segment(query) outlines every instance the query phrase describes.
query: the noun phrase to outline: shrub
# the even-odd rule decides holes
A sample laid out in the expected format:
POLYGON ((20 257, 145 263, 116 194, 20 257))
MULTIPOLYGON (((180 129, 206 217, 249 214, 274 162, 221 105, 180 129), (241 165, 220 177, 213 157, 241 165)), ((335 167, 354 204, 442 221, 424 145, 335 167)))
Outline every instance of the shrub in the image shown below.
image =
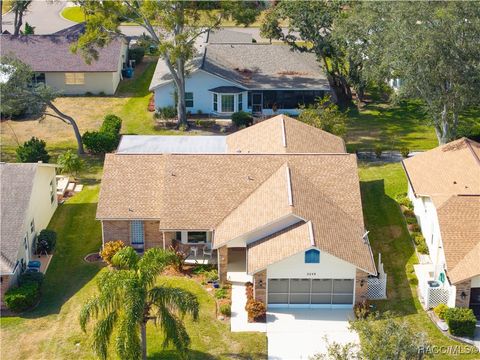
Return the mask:
POLYGON ((426 244, 426 243, 425 239, 421 233, 416 233, 418 232, 414 233, 419 235, 412 236, 415 244, 418 245, 422 244, 426 244))
POLYGON ((425 242, 418 244, 417 246, 417 250, 419 253, 428 255, 429 253, 428 247, 427 246, 425 242))
POLYGON ((39 234, 37 238, 37 243, 36 248, 37 254, 45 253, 51 253, 54 249, 55 248, 57 235, 55 231, 44 229, 39 234))
POLYGON ((33 137, 27 141, 16 149, 16 156, 18 162, 27 163, 34 163, 40 161, 48 163, 50 156, 46 149, 46 142, 35 137, 33 137))
POLYGON ((40 272, 25 272, 19 276, 18 281, 19 286, 21 286, 29 282, 34 282, 38 283, 39 287, 40 287, 43 282, 44 278, 44 274, 40 272))
POLYGON ((231 315, 231 305, 229 304, 221 304, 219 310, 222 315, 230 317, 231 315))
POLYGON ((406 220, 407 224, 416 224, 417 222, 417 221, 415 217, 411 217, 409 216, 405 218, 407 219, 406 220))
POLYGON ((473 337, 475 330, 477 321, 472 309, 466 308, 449 308, 444 312, 444 317, 449 327, 449 331, 452 335, 459 336, 473 337))
POLYGON ((407 158, 410 152, 410 150, 409 149, 404 147, 405 148, 401 148, 400 151, 401 154, 403 158, 407 158))
POLYGON ((177 114, 177 110, 175 107, 171 106, 166 106, 168 107, 164 107, 158 108, 154 116, 155 116, 155 118, 164 120, 168 120, 176 118, 177 114))
POLYGON ((384 150, 382 146, 380 145, 376 145, 374 149, 374 152, 377 158, 380 159, 382 154, 384 150))
POLYGON ((95 131, 91 132, 88 131, 83 134, 82 139, 84 144, 91 153, 97 154, 106 153, 115 150, 118 145, 119 141, 118 135, 112 134, 113 133, 99 132, 95 131))
POLYGON ((20 286, 7 291, 4 297, 4 301, 7 307, 11 310, 15 312, 20 312, 26 310, 31 307, 35 304, 39 296, 39 286, 38 282, 31 281, 27 281, 20 286))
POLYGON ((442 303, 438 305, 433 309, 434 312, 440 319, 445 320, 445 314, 448 309, 448 306, 442 303))
POLYGON ((218 281, 219 277, 218 275, 218 271, 215 269, 205 272, 205 277, 207 281, 207 282, 211 282, 218 281))
POLYGON ((203 120, 197 119, 195 122, 196 126, 206 128, 211 128, 217 123, 213 120, 203 120))
POLYGON ((238 127, 245 126, 245 127, 249 126, 253 124, 253 117, 249 114, 243 111, 239 111, 232 114, 232 122, 238 127))
POLYGON ((104 117, 104 119, 99 131, 101 132, 105 132, 115 134, 119 134, 121 129, 122 124, 122 120, 118 116, 111 114, 109 114, 104 117))
POLYGON ((420 226, 416 223, 412 223, 414 224, 409 224, 409 230, 412 232, 419 232, 420 230, 420 226))
POLYGON ((408 208, 409 209, 413 209, 413 205, 409 198, 407 196, 403 196, 405 197, 402 197, 397 200, 399 204, 404 206, 408 208))
POLYGON ((227 289, 223 288, 220 288, 215 291, 214 297, 217 299, 223 299, 227 298, 227 289))
POLYGON ((178 130, 184 132, 188 130, 188 125, 184 124, 180 124, 178 127, 178 130))
POLYGON ((58 156, 57 164, 61 166, 63 172, 69 174, 78 174, 82 170, 83 166, 83 162, 77 154, 70 149, 64 153, 58 156))
POLYGON ((137 47, 133 48, 130 48, 128 51, 128 58, 132 60, 135 60, 136 64, 140 63, 142 61, 145 54, 145 49, 142 47, 137 47))
POLYGON ((125 247, 125 246, 124 242, 120 240, 115 240, 117 241, 110 241, 106 243, 105 244, 100 252, 100 255, 105 262, 110 265, 112 265, 111 261, 114 255, 123 248, 125 247))
POLYGON ((370 312, 370 305, 368 301, 366 300, 365 300, 354 305, 354 313, 357 319, 365 319, 369 316, 370 312))
POLYGON ((246 306, 246 310, 248 314, 248 319, 250 322, 255 321, 264 321, 266 317, 266 308, 264 303, 259 301, 253 300, 251 300, 247 302, 246 306))
POLYGON ((415 217, 414 211, 412 209, 406 208, 404 209, 403 210, 403 214, 407 217, 415 217))

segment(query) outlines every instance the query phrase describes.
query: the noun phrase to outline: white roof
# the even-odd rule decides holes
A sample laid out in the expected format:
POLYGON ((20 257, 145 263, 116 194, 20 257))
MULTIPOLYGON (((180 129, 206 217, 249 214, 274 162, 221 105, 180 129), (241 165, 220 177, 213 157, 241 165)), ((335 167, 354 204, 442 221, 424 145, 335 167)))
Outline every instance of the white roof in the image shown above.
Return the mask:
POLYGON ((160 154, 164 153, 177 154, 181 153, 186 154, 198 153, 207 154, 226 153, 226 136, 168 136, 146 135, 124 135, 121 140, 116 153, 131 154, 160 154))

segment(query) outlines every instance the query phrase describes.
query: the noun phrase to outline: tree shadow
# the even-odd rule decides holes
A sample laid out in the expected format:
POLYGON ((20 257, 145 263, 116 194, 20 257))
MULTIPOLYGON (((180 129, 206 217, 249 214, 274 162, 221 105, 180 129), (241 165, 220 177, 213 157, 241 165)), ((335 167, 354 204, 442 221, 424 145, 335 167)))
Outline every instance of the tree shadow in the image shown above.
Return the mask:
POLYGON ((398 203, 386 194, 384 180, 383 180, 364 181, 360 182, 366 227, 369 231, 369 238, 375 259, 379 259, 377 254, 381 253, 387 278, 387 294, 388 300, 380 301, 375 301, 380 311, 390 310, 399 315, 418 313, 418 300, 413 297, 411 286, 416 284, 416 279, 413 272, 413 265, 415 261, 413 245, 398 203))
MULTIPOLYGON (((164 350, 158 351, 148 355, 147 358, 150 360, 166 360, 168 359, 173 360, 177 360, 185 359, 177 351, 173 350, 168 350, 164 350)), ((186 358, 191 359, 210 360, 219 359, 219 358, 204 352, 193 350, 189 350, 186 358)))

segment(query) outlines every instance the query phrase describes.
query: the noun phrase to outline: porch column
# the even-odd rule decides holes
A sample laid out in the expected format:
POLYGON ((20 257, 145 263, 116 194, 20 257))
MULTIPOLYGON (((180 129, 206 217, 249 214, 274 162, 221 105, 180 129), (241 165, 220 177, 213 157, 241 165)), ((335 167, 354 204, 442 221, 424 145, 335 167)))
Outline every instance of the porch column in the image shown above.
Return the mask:
POLYGON ((455 306, 458 307, 468 308, 469 306, 470 300, 471 284, 471 280, 467 280, 465 281, 460 283, 454 284, 456 288, 456 293, 455 306), (462 297, 462 292, 464 296, 462 297))
POLYGON ((260 301, 264 303, 266 306, 266 269, 255 274, 254 275, 254 297, 256 301, 260 301))
POLYGON ((360 303, 367 299, 368 282, 367 281, 368 277, 368 273, 358 269, 356 269, 355 286, 355 304, 360 303))
POLYGON ((217 252, 218 256, 218 269, 219 279, 222 284, 227 280, 228 255, 228 250, 227 246, 224 246, 219 248, 217 252))

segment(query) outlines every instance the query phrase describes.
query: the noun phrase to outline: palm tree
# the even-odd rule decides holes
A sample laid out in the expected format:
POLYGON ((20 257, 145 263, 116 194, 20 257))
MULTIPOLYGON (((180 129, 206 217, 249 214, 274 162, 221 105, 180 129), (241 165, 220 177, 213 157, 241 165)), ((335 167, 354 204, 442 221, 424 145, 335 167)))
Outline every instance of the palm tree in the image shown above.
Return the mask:
POLYGON ((108 269, 100 274, 97 282, 99 293, 84 304, 80 314, 80 323, 82 330, 86 333, 86 325, 92 318, 96 318, 93 334, 93 350, 101 359, 106 359, 111 336, 115 330, 115 346, 118 357, 122 359, 146 359, 146 325, 149 320, 153 320, 155 324, 159 326, 164 336, 163 346, 173 344, 180 352, 182 356, 186 355, 190 340, 182 320, 184 314, 190 314, 196 321, 198 317, 199 304, 195 295, 183 289, 164 286, 156 286, 157 277, 166 266, 173 263, 175 253, 159 249, 150 249, 140 258, 132 247, 124 247, 112 259, 113 269, 108 269))

